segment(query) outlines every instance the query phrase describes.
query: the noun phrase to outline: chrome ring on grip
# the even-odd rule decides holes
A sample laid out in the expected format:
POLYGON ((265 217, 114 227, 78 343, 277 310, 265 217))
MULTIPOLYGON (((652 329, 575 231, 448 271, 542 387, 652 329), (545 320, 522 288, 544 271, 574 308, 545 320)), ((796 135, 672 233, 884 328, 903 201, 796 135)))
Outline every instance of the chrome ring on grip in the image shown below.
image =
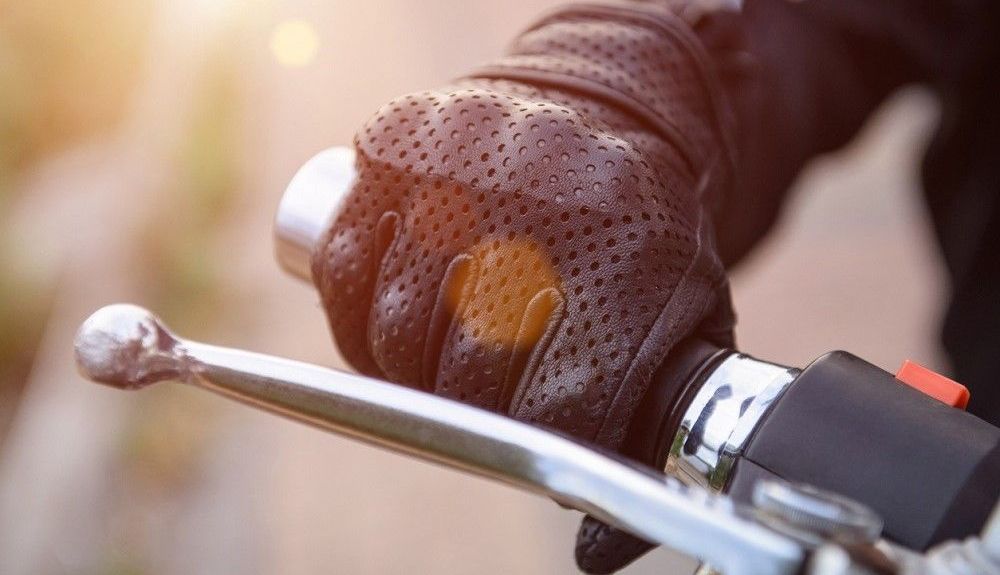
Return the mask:
POLYGON ((721 362, 706 379, 685 412, 671 445, 665 471, 687 483, 721 491, 727 484, 733 467, 753 433, 771 407, 800 372, 800 370, 758 360, 744 354, 734 353, 721 362))

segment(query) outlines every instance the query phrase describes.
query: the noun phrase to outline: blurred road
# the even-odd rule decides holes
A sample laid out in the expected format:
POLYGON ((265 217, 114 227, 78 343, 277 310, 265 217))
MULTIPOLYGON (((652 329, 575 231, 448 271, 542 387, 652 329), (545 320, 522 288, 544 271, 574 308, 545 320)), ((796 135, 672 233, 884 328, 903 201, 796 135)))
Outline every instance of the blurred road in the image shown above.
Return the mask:
MULTIPOLYGON (((573 573, 572 544, 578 516, 540 498, 389 454, 210 398, 218 424, 210 439, 212 457, 184 498, 164 507, 174 524, 169 528, 151 528, 143 544, 155 550, 151 571, 160 575, 225 573, 303 575, 319 573, 573 573)), ((554 1, 452 2, 447 0, 360 2, 313 2, 258 2, 240 39, 240 76, 246 98, 244 189, 217 245, 205 246, 225 268, 226 320, 216 342, 328 365, 338 365, 314 291, 282 275, 273 261, 269 225, 281 193, 296 168, 321 148, 349 142, 354 129, 383 102, 399 94, 443 82, 502 50, 504 43, 554 1), (311 22, 319 36, 315 61, 304 67, 284 67, 271 53, 275 25, 289 18, 311 22)), ((915 165, 937 110, 925 94, 910 92, 892 103, 857 143, 844 153, 816 164, 802 179, 781 228, 733 278, 741 348, 758 356, 799 365, 831 349, 846 348, 892 371, 907 357, 942 368, 933 336, 942 298, 941 273, 918 198, 915 165)), ((66 522, 48 521, 30 551, 57 561, 26 558, 17 574, 109 572, 85 558, 59 556, 62 546, 79 547, 81 532, 121 546, 143 534, 122 537, 105 517, 73 515, 66 522)), ((33 418, 45 417, 41 405, 92 401, 132 409, 125 395, 89 387, 86 393, 65 391, 84 384, 73 379, 50 382, 43 397, 31 400, 17 425, 22 441, 33 418)), ((627 573, 686 573, 692 563, 661 550, 638 562, 627 573)), ((14 472, 0 489, 15 494, 31 489, 31 474, 14 472)), ((79 480, 111 482, 97 466, 82 466, 74 470, 98 476, 79 480)), ((56 452, 60 438, 43 436, 56 452)), ((7 516, 4 525, 14 530, 18 521, 7 516)))

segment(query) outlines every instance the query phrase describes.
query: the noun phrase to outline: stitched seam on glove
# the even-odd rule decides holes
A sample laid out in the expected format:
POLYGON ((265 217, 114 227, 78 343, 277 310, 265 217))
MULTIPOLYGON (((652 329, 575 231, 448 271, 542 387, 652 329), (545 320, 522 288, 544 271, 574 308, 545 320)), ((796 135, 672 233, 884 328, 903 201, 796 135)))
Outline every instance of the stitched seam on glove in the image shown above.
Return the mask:
POLYGON ((716 135, 724 145, 727 168, 735 167, 736 146, 731 127, 734 121, 722 85, 711 62, 711 58, 685 20, 678 15, 662 6, 646 6, 634 4, 608 4, 574 3, 557 9, 526 29, 525 34, 568 16, 578 16, 589 17, 597 21, 613 19, 623 19, 658 31, 665 37, 680 44, 686 54, 695 60, 697 73, 701 76, 701 86, 714 112, 710 118, 716 135))
MULTIPOLYGON (((505 79, 574 90, 584 95, 604 101, 636 115, 641 120, 649 123, 659 135, 672 144, 685 163, 685 166, 692 175, 699 173, 697 164, 690 154, 690 150, 694 148, 691 142, 682 134, 677 126, 653 110, 646 104, 621 91, 591 79, 560 72, 501 64, 482 67, 467 77, 472 78, 505 79)), ((508 58, 522 60, 536 60, 540 61, 551 58, 546 56, 522 55, 508 58)))
MULTIPOLYGON (((630 382, 641 383, 637 388, 639 397, 644 394, 649 385, 654 370, 657 364, 655 356, 666 345, 662 343, 653 349, 650 348, 649 339, 652 334, 670 333, 673 337, 673 345, 691 333, 677 333, 675 328, 695 315, 691 312, 698 306, 699 311, 712 296, 703 297, 700 303, 697 297, 699 290, 690 289, 694 281, 702 276, 696 273, 698 268, 709 265, 711 259, 703 241, 699 241, 696 253, 671 295, 663 307, 632 360, 620 386, 595 437, 597 443, 604 443, 617 432, 616 420, 621 419, 624 414, 617 414, 618 409, 622 409, 630 415, 634 410, 634 406, 625 405, 628 398, 621 397, 623 391, 631 387, 630 382), (645 373, 636 373, 638 366, 646 365, 645 373), (667 314, 679 310, 680 314, 672 316, 667 314), (672 322, 674 326, 669 326, 667 322, 672 322), (613 426, 609 432, 609 423, 613 426), (678 297, 684 298, 678 302, 678 297)), ((704 228, 706 218, 702 213, 699 223, 699 239, 703 240, 704 228)))

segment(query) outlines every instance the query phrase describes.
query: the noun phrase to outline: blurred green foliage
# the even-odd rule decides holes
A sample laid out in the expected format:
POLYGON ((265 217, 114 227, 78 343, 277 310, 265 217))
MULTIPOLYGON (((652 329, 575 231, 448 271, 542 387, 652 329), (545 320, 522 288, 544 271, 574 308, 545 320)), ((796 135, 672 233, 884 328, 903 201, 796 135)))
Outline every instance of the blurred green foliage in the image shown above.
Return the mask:
POLYGON ((191 336, 207 336, 206 329, 214 320, 221 305, 220 278, 225 272, 226 255, 212 250, 232 208, 239 182, 242 137, 239 130, 242 111, 234 51, 223 49, 211 62, 200 87, 191 124, 176 156, 174 173, 176 185, 168 191, 169 200, 155 221, 147 226, 141 249, 146 288, 153 308, 179 330, 191 336))
MULTIPOLYGON (((175 154, 172 184, 163 207, 143 230, 138 251, 145 298, 170 325, 188 337, 209 337, 222 303, 221 278, 226 271, 225 256, 213 249, 231 211, 239 181, 241 101, 234 62, 229 51, 223 49, 212 59, 199 84, 190 124, 175 154)), ((211 407, 201 395, 178 394, 167 387, 143 395, 131 426, 123 437, 123 462, 126 473, 147 492, 179 490, 199 468, 205 446, 203 439, 211 427, 211 407)))
POLYGON ((121 438, 122 477, 126 479, 135 497, 156 498, 183 490, 197 478, 212 445, 206 438, 210 437, 216 423, 216 403, 199 393, 180 392, 170 386, 151 388, 141 400, 121 438))
POLYGON ((152 4, 151 0, 62 0, 55 2, 0 0, 0 421, 0 440, 16 405, 44 329, 54 291, 53 278, 33 276, 24 265, 33 256, 8 233, 7 208, 16 200, 18 176, 39 160, 94 135, 113 130, 124 117, 131 94, 139 76, 150 24, 152 4))
MULTIPOLYGON (((18 176, 40 161, 103 133, 113 133, 127 116, 142 75, 154 10, 153 0, 0 0, 0 230, 6 229, 5 207, 18 200, 18 176)), ((167 164, 171 167, 170 189, 154 198, 158 208, 137 239, 135 270, 144 292, 141 299, 185 335, 200 337, 208 335, 225 300, 221 288, 227 256, 214 248, 233 208, 240 172, 242 115, 237 42, 229 38, 221 39, 197 81, 194 110, 167 164)), ((196 482, 211 448, 214 404, 207 398, 182 394, 169 387, 137 397, 131 420, 121 437, 120 465, 109 472, 122 487, 123 498, 108 505, 108 512, 123 529, 121 536, 110 541, 99 572, 120 575, 156 572, 145 511, 160 508, 168 517, 180 496, 196 482)), ((7 234, 0 232, 0 441, 25 382, 54 297, 53 278, 32 277, 23 264, 33 256, 7 234)))
MULTIPOLYGON (((229 255, 214 249, 232 211, 240 180, 242 101, 234 51, 223 48, 211 60, 198 85, 194 113, 173 159, 171 186, 160 209, 144 229, 137 254, 146 300, 170 325, 187 336, 210 339, 224 301, 221 286, 229 255)), ((142 393, 121 440, 120 479, 132 505, 118 505, 113 511, 127 528, 107 551, 107 575, 154 573, 156 541, 138 509, 159 509, 161 505, 176 507, 164 501, 177 501, 197 486, 214 445, 211 439, 218 420, 217 405, 210 397, 167 386, 142 393)))
POLYGON ((22 259, 22 254, 17 253, 18 246, 0 240, 0 446, 5 435, 6 428, 12 416, 25 381, 30 371, 35 351, 41 339, 53 296, 54 286, 45 284, 37 278, 24 274, 17 273, 22 259))
POLYGON ((150 572, 141 565, 141 560, 133 557, 125 551, 119 550, 116 554, 111 554, 105 559, 105 563, 100 570, 100 575, 145 575, 150 572))
POLYGON ((111 130, 121 120, 140 73, 150 27, 152 4, 150 0, 61 0, 57 2, 10 0, 0 0, 0 194, 11 193, 11 184, 18 171, 42 157, 98 132, 111 130))

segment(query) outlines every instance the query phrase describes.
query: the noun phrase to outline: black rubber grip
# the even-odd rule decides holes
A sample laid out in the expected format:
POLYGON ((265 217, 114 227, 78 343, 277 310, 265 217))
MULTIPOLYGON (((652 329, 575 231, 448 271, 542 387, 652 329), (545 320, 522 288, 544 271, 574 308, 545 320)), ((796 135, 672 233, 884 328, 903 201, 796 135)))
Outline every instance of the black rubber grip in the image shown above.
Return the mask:
POLYGON ((944 404, 896 380, 893 375, 846 352, 833 352, 810 364, 792 384, 758 428, 736 466, 728 490, 736 499, 747 499, 755 482, 762 477, 777 476, 791 481, 804 482, 851 497, 873 508, 885 521, 884 537, 919 551, 938 542, 978 533, 1000 494, 1000 430, 970 414, 944 404))

